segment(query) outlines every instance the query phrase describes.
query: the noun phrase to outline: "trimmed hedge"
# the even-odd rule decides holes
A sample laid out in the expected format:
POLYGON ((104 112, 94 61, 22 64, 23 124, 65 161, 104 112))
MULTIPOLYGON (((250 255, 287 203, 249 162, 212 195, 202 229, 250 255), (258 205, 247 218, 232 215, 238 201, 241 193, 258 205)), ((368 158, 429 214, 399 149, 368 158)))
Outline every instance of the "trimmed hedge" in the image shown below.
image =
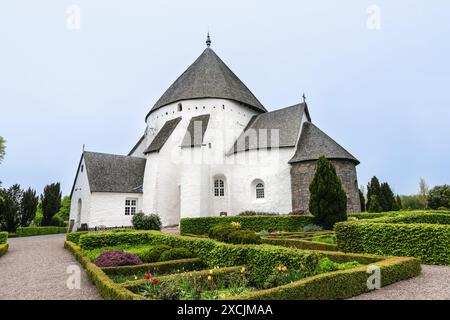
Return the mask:
POLYGON ((7 243, 8 236, 8 232, 0 232, 0 244, 4 244, 7 243))
POLYGON ((197 258, 192 258, 188 259, 184 259, 168 261, 144 264, 135 266, 128 266, 114 267, 102 268, 106 275, 129 275, 151 273, 158 273, 158 274, 170 272, 174 270, 180 269, 184 269, 186 271, 194 270, 204 268, 205 266, 201 260, 197 258))
POLYGON ((422 214, 445 214, 449 215, 450 211, 440 210, 419 210, 415 211, 394 211, 388 212, 370 213, 366 212, 360 213, 354 213, 348 214, 348 217, 354 217, 360 220, 374 219, 386 217, 393 217, 401 215, 403 216, 407 215, 422 214))
POLYGON ((274 231, 302 231, 304 226, 308 225, 313 223, 313 216, 281 215, 265 215, 263 216, 237 216, 215 217, 191 218, 182 218, 180 222, 180 232, 182 235, 186 234, 203 235, 208 234, 210 228, 218 224, 237 222, 241 223, 241 229, 248 229, 257 232, 264 230, 271 232, 274 231))
POLYGON ((35 227, 21 227, 17 228, 16 233, 18 237, 24 237, 42 235, 54 234, 67 233, 67 227, 57 227, 53 226, 39 227, 33 226, 35 227))
POLYGON ((299 249, 310 250, 338 251, 338 247, 334 244, 330 244, 319 242, 308 241, 308 240, 283 238, 279 239, 275 238, 262 238, 262 243, 273 245, 290 247, 299 249))
POLYGON ((5 244, 0 244, 0 257, 4 255, 7 251, 9 246, 6 242, 5 244))
POLYGON ((76 244, 79 244, 79 240, 81 236, 82 235, 88 233, 88 231, 78 231, 76 232, 72 232, 67 234, 66 239, 68 241, 70 241, 76 244))
POLYGON ((119 285, 114 283, 101 269, 91 262, 87 257, 83 255, 80 247, 73 243, 69 241, 65 241, 65 248, 69 250, 86 270, 89 278, 95 285, 100 294, 104 299, 109 300, 144 300, 140 295, 135 294, 119 285))
MULTIPOLYGON (((357 268, 322 274, 302 279, 289 284, 265 290, 254 291, 247 294, 229 298, 236 300, 320 300, 345 299, 368 292, 367 282, 369 275, 367 272, 367 266, 363 266, 357 268)), ((393 257, 383 261, 377 262, 373 265, 380 267, 381 271, 381 285, 384 286, 419 275, 421 270, 420 264, 418 260, 413 258, 397 257, 393 257)))
POLYGON ((283 264, 289 268, 293 268, 301 270, 308 274, 312 274, 315 270, 319 260, 319 254, 305 250, 301 250, 277 246, 261 245, 233 245, 224 243, 209 239, 169 235, 153 231, 137 231, 125 233, 115 233, 85 234, 80 237, 80 247, 85 250, 95 249, 94 248, 115 246, 123 244, 149 244, 153 245, 164 244, 174 247, 182 247, 191 251, 195 256, 199 258, 210 268, 219 267, 226 267, 246 264, 254 270, 255 281, 262 281, 263 278, 273 271, 276 266, 283 264))
POLYGON ((434 216, 427 213, 416 213, 416 214, 391 218, 384 218, 367 221, 360 221, 344 222, 336 224, 335 229, 337 237, 337 242, 339 250, 346 252, 370 253, 383 255, 412 256, 418 258, 425 263, 439 265, 450 265, 450 226, 447 224, 437 224, 417 223, 420 222, 430 222, 434 223, 448 221, 450 217, 446 218, 439 214, 434 216))

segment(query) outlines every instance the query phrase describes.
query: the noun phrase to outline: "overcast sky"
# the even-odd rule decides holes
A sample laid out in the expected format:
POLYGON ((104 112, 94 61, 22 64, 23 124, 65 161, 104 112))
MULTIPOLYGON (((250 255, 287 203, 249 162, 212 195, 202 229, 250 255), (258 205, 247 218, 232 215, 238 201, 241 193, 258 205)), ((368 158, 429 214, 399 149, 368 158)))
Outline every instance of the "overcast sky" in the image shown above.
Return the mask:
POLYGON ((171 84, 204 50, 206 33, 209 27, 213 43, 212 47, 270 111, 299 102, 305 91, 313 122, 347 149, 362 162, 358 168, 359 183, 365 185, 373 174, 390 183, 396 193, 407 194, 416 192, 420 176, 431 185, 450 183, 450 1, 401 0, 371 1, 297 1, 228 0, 224 1, 50 0, 2 1, 0 8, 0 133, 7 141, 7 154, 0 168, 0 179, 5 187, 15 183, 42 191, 43 185, 60 180, 65 194, 69 192, 84 143, 87 150, 121 154, 127 154, 145 129, 144 117, 155 102, 171 84), (76 4, 81 11, 80 30, 75 20, 68 20, 67 7, 76 4), (373 4, 380 10, 380 21, 374 9, 367 10, 373 4))

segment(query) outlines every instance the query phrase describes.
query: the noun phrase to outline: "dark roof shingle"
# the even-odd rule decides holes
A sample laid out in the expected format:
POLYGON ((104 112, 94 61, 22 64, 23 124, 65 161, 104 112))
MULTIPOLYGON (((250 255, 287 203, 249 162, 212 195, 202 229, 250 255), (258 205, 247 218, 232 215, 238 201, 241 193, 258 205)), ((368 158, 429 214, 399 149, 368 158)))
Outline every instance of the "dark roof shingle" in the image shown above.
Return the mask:
POLYGON ((154 138, 144 153, 158 152, 162 148, 173 132, 181 120, 181 116, 177 118, 173 119, 166 122, 154 138))
POLYGON ((210 114, 200 115, 201 116, 192 117, 186 131, 181 147, 189 147, 200 146, 202 145, 204 136, 207 129, 210 117, 210 114))
POLYGON ((310 122, 304 122, 296 152, 293 157, 288 163, 302 162, 305 161, 316 160, 322 155, 329 159, 347 159, 359 164, 358 160, 330 137, 313 124, 310 122))
POLYGON ((211 48, 207 48, 187 70, 173 83, 155 104, 148 114, 168 104, 182 100, 204 98, 220 98, 234 100, 242 103, 252 108, 262 112, 266 112, 265 108, 245 85, 226 65, 216 54, 211 48))
POLYGON ((142 193, 142 188, 146 162, 147 159, 136 157, 90 152, 84 152, 83 157, 84 159, 91 192, 107 192, 130 193, 142 193))
POLYGON ((300 102, 300 104, 255 116, 251 119, 244 131, 235 142, 233 147, 228 154, 260 148, 277 147, 295 147, 299 136, 302 118, 305 116, 309 119, 309 115, 307 111, 306 104, 300 102), (273 134, 278 134, 278 138, 270 136, 273 134))

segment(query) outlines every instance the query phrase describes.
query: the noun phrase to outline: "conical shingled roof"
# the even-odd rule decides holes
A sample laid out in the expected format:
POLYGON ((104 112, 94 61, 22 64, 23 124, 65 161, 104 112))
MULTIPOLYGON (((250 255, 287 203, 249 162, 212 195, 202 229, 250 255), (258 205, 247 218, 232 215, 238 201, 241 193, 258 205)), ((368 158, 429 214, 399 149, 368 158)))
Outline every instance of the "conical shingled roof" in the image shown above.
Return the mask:
POLYGON ((346 159, 355 162, 355 164, 359 164, 358 160, 330 137, 313 124, 310 122, 305 122, 303 126, 295 154, 289 163, 301 162, 305 161, 316 160, 322 155, 329 159, 346 159))
POLYGON ((150 113, 168 104, 182 100, 202 98, 220 98, 233 100, 243 103, 256 110, 263 112, 267 111, 264 107, 245 85, 226 65, 217 55, 212 49, 208 47, 203 52, 197 59, 169 88, 156 103, 151 110, 150 113))

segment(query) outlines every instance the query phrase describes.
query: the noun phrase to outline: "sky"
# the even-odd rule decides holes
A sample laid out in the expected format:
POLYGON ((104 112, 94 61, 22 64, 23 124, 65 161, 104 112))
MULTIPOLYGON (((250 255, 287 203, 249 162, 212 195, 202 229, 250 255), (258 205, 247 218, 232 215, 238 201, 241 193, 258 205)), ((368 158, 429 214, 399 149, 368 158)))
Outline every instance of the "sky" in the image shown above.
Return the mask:
POLYGON ((292 1, 232 0, 223 1, 107 0, 16 0, 1 2, 0 10, 0 133, 7 141, 7 154, 0 166, 0 179, 4 188, 18 182, 23 188, 31 187, 40 192, 47 183, 61 182, 63 193, 69 195, 84 143, 86 150, 127 155, 145 129, 144 117, 156 101, 170 85, 204 50, 207 30, 211 33, 213 49, 250 89, 269 111, 298 103, 304 91, 313 122, 361 161, 357 168, 359 184, 366 185, 373 175, 389 183, 397 194, 417 193, 419 180, 422 176, 429 186, 450 183, 450 18, 450 1, 381 0, 377 1, 353 0, 292 1))

